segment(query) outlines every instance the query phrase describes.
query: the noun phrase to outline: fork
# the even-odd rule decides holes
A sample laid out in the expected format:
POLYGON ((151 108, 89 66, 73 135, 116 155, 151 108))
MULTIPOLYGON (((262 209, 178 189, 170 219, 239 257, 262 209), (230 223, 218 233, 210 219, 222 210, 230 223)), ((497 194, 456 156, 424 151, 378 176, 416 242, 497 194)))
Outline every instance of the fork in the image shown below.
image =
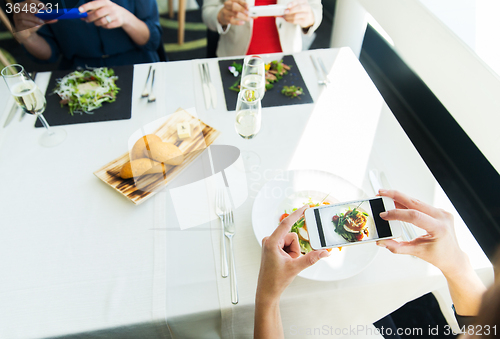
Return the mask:
POLYGON ((230 273, 231 297, 231 301, 234 305, 238 303, 238 293, 236 275, 234 255, 233 242, 233 237, 235 232, 233 212, 229 204, 227 204, 225 211, 224 234, 229 240, 230 268, 231 266, 230 273))
POLYGON ((313 65, 315 69, 317 74, 320 75, 321 75, 322 72, 324 76, 324 79, 322 80, 318 80, 318 84, 322 85, 326 85, 330 82, 327 76, 327 72, 325 71, 324 64, 323 64, 320 58, 318 58, 318 62, 320 62, 321 61, 321 65, 323 72, 320 70, 317 64, 317 62, 314 58, 313 55, 310 55, 311 60, 313 65))
POLYGON ((222 227, 221 232, 221 253, 222 251, 221 260, 221 273, 222 277, 227 278, 228 274, 227 253, 226 248, 224 232, 225 228, 225 224, 224 220, 225 216, 224 203, 224 193, 222 189, 218 189, 216 193, 216 215, 220 218, 222 227))

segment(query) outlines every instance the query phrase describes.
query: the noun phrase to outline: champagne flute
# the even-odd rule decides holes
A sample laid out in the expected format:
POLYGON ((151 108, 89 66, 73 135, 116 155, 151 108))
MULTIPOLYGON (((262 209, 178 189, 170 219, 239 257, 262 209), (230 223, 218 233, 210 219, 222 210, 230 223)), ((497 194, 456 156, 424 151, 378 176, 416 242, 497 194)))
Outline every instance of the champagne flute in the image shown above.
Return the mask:
POLYGON ((264 97, 265 91, 265 62, 260 56, 254 55, 249 56, 245 57, 242 72, 242 78, 240 86, 242 90, 247 89, 253 90, 258 92, 260 100, 264 97))
POLYGON ((32 79, 20 64, 13 64, 6 67, 0 72, 16 102, 26 113, 34 115, 40 120, 46 129, 39 139, 39 144, 45 147, 52 147, 58 145, 64 141, 67 134, 65 130, 61 128, 51 128, 45 119, 42 113, 45 111, 46 105, 46 100, 44 95, 32 79))
MULTIPOLYGON (((260 96, 258 91, 249 89, 244 89, 239 92, 236 109, 236 115, 235 128, 237 133, 244 139, 252 139, 257 135, 261 127, 261 112, 262 112, 260 96)), ((245 170, 249 172, 260 165, 260 157, 255 152, 249 151, 241 151, 243 162, 245 166, 245 170)))

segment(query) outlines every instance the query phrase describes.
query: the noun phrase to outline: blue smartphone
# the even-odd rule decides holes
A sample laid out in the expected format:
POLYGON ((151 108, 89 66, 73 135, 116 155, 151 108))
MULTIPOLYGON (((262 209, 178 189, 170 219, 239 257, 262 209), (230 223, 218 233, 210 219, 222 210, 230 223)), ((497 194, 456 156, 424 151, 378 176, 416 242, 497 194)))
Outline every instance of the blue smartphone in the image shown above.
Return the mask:
POLYGON ((35 16, 43 20, 47 21, 56 19, 59 20, 86 18, 88 16, 87 12, 81 13, 79 12, 78 8, 73 8, 71 9, 65 9, 53 10, 49 12, 45 11, 39 11, 39 12, 35 14, 35 16))

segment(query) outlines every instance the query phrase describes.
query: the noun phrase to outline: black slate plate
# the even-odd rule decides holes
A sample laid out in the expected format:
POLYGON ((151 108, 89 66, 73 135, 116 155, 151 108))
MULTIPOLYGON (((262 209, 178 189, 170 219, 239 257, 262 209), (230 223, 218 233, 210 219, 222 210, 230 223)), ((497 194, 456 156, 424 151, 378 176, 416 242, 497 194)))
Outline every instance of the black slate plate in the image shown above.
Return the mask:
MULTIPOLYGON (((56 94, 51 94, 56 85, 56 79, 60 79, 72 71, 53 71, 47 89, 46 95, 47 105, 45 112, 43 114, 50 126, 64 125, 115 120, 131 119, 131 113, 132 90, 133 78, 133 65, 124 66, 112 67, 118 77, 116 83, 120 90, 114 103, 103 103, 102 107, 93 111, 93 114, 80 114, 76 113, 72 116, 69 112, 69 107, 65 106, 61 107, 60 102, 60 97, 56 94)), ((35 127, 43 127, 38 118, 35 127)))
MULTIPOLYGON (((274 88, 267 90, 262 101, 262 107, 269 107, 312 103, 313 100, 310 94, 294 59, 292 55, 285 55, 282 59, 285 64, 291 66, 289 73, 280 80, 274 84, 274 88), (290 86, 293 85, 302 87, 305 93, 299 97, 301 98, 290 98, 281 93, 283 86, 290 86)), ((235 78, 232 73, 229 72, 228 67, 234 62, 243 63, 243 59, 230 59, 226 60, 220 60, 219 64, 221 75, 227 110, 230 111, 235 111, 238 93, 229 89, 240 78, 235 78)), ((267 61, 272 61, 270 60, 264 59, 267 61)))

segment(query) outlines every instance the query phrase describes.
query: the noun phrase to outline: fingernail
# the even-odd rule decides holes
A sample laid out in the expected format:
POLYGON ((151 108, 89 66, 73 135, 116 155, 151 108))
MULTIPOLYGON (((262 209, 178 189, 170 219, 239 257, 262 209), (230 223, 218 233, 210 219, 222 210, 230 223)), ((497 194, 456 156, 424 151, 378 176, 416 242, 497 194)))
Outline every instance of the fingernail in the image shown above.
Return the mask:
POLYGON ((379 191, 377 192, 381 193, 385 193, 388 191, 385 189, 379 189, 379 191))
POLYGON ((384 248, 388 248, 387 247, 384 243, 378 242, 376 242, 377 245, 384 248))
POLYGON ((388 214, 388 212, 384 211, 386 212, 382 212, 379 214, 381 218, 385 218, 388 214))
POLYGON ((284 13, 287 14, 290 12, 289 8, 288 10, 287 8, 284 13))
POLYGON ((241 25, 244 25, 245 23, 245 21, 239 21, 240 26, 241 25))
POLYGON ((83 13, 84 11, 83 7, 79 7, 79 12, 83 13))
POLYGON ((40 24, 44 24, 45 22, 43 20, 39 19, 38 22, 40 24))
POLYGON ((319 257, 322 258, 328 257, 330 253, 327 251, 322 251, 324 252, 320 253, 319 257))

